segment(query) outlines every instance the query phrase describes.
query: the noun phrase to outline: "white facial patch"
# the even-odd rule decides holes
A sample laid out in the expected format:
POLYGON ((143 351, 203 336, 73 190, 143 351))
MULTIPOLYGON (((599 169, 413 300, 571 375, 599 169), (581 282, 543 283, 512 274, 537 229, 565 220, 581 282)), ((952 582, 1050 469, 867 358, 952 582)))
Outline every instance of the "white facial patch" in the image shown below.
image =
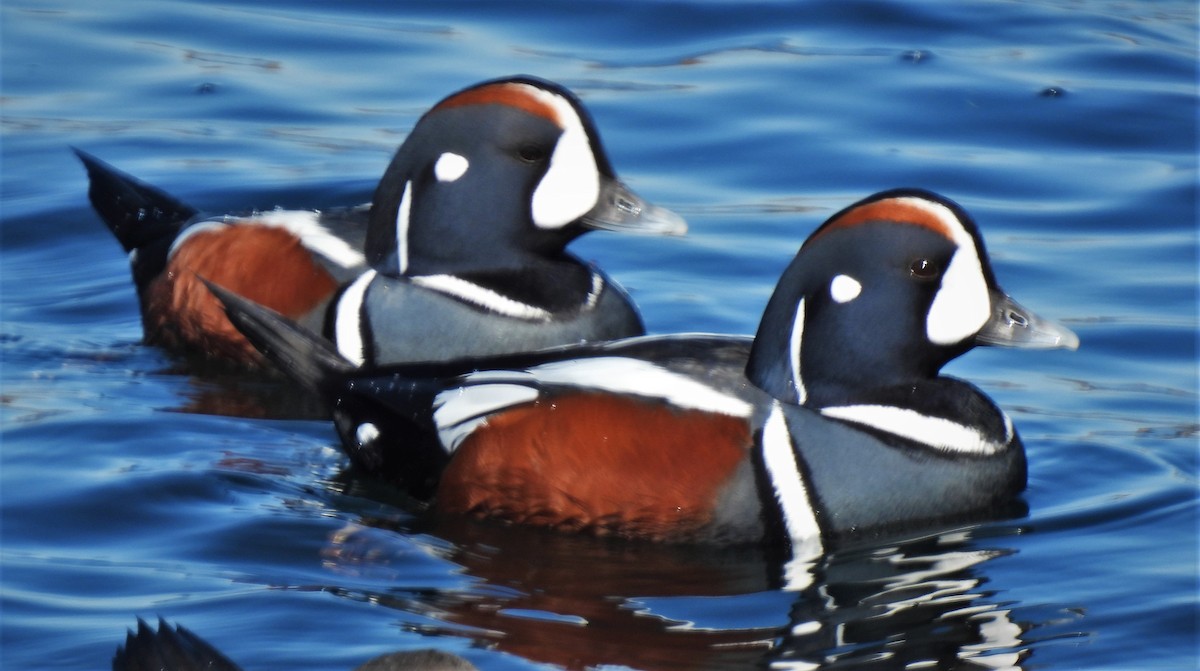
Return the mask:
POLYGON ((376 270, 369 270, 356 279, 344 292, 336 307, 335 328, 335 343, 340 354, 356 365, 362 365, 365 360, 363 337, 361 330, 361 310, 367 288, 376 275, 376 270))
POLYGON ((407 181, 398 207, 395 230, 396 234, 398 273, 403 274, 407 271, 408 261, 408 244, 407 239, 410 219, 411 201, 411 191, 412 185, 411 181, 407 181))
POLYGON ((793 383, 797 394, 797 403, 803 405, 807 400, 807 391, 803 381, 801 370, 801 349, 803 338, 805 315, 805 300, 801 299, 797 305, 795 319, 790 337, 789 352, 793 383))
POLYGON ((250 223, 282 228, 294 234, 306 249, 322 256, 342 267, 347 268, 364 265, 365 258, 362 252, 353 248, 348 242, 334 234, 320 223, 320 213, 313 211, 297 211, 277 209, 246 219, 250 223))
POLYGON ((450 152, 446 152, 441 155, 436 162, 434 168, 434 172, 437 179, 441 182, 453 182, 459 179, 467 170, 469 166, 468 160, 463 156, 450 152))
POLYGON ((849 302, 858 297, 862 289, 861 283, 849 276, 843 274, 839 274, 832 279, 830 286, 830 292, 831 296, 835 302, 842 304, 849 302))
POLYGON ((965 244, 961 242, 941 280, 941 285, 930 308, 926 321, 927 336, 932 343, 940 345, 952 345, 976 334, 985 324, 989 318, 991 310, 989 294, 981 264, 972 241, 968 239, 965 244))
POLYGON ((531 204, 532 217, 536 226, 547 229, 560 228, 589 212, 597 203, 600 193, 600 174, 585 127, 573 107, 562 97, 534 87, 529 87, 531 94, 555 110, 563 129, 550 160, 548 170, 534 191, 531 204))
POLYGON ((898 200, 932 215, 945 226, 957 248, 942 278, 940 287, 929 310, 926 321, 927 337, 934 345, 954 345, 978 332, 988 320, 991 310, 989 293, 981 262, 973 239, 954 212, 945 205, 920 198, 910 197, 898 200))

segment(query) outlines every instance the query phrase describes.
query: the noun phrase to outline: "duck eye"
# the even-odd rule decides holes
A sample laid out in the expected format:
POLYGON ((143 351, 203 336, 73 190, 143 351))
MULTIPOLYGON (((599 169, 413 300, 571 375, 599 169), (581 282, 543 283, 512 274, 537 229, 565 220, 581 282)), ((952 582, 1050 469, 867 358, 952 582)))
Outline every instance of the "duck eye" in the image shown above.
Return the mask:
POLYGON ((517 150, 517 154, 520 160, 529 163, 535 163, 543 161, 547 157, 548 153, 544 147, 530 144, 520 146, 517 150))
POLYGON ((941 269, 933 262, 928 259, 920 258, 912 262, 910 266, 910 274, 915 278, 923 280, 931 279, 937 276, 941 269))

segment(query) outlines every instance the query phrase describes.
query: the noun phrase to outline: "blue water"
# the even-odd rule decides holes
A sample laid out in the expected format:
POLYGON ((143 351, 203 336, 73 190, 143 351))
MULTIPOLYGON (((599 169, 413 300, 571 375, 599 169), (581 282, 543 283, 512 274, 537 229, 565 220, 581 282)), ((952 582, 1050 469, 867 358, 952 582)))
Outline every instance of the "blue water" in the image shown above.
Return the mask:
POLYGON ((459 652, 486 669, 745 669, 775 661, 801 668, 926 668, 1133 669, 1189 669, 1197 666, 1197 7, 1192 0, 1153 2, 666 2, 476 3, 348 1, 342 3, 6 0, 0 6, 0 321, 1 660, 5 669, 103 669, 134 618, 162 616, 190 627, 249 668, 347 669, 385 651, 431 646, 459 652), (1025 438, 1031 467, 1026 516, 924 537, 844 549, 821 560, 802 590, 776 558, 748 550, 685 550, 419 520, 388 493, 348 474, 330 425, 293 418, 303 411, 277 389, 193 375, 158 350, 145 347, 125 257, 86 204, 84 174, 67 147, 76 145, 209 211, 353 204, 367 199, 391 152, 425 108, 450 91, 482 79, 522 72, 560 81, 578 92, 593 111, 617 170, 640 193, 689 217, 689 237, 663 240, 594 233, 573 246, 631 289, 652 331, 752 332, 776 278, 803 238, 830 213, 869 193, 892 186, 923 186, 956 198, 981 222, 1001 283, 1018 300, 1073 327, 1084 343, 1078 353, 976 350, 948 370, 975 381, 1008 410, 1025 438))

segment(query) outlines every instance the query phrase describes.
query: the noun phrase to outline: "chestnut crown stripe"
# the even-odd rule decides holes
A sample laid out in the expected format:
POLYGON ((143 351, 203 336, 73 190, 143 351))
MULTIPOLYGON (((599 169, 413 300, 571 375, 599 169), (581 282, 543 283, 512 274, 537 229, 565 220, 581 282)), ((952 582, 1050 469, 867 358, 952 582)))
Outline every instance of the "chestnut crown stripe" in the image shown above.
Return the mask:
POLYGON ((544 118, 563 128, 563 124, 556 109, 533 94, 536 89, 528 84, 508 82, 487 85, 459 93, 444 100, 434 107, 430 112, 474 105, 499 104, 514 107, 530 114, 544 118))
POLYGON ((932 203, 916 197, 892 197, 857 206, 834 218, 813 235, 805 244, 810 244, 821 236, 834 230, 848 228, 865 223, 883 221, 899 222, 926 228, 935 232, 952 241, 958 240, 946 218, 955 216, 945 207, 931 207, 932 203))

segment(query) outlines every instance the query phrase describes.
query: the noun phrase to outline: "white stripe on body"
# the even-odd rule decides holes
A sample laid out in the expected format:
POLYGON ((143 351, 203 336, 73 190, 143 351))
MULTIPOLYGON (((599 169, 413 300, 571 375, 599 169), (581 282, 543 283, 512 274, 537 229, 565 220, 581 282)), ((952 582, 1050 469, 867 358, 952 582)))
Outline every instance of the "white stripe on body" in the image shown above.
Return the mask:
POLYGON ((647 361, 623 357, 606 356, 547 363, 524 370, 504 371, 483 371, 463 376, 460 385, 439 394, 435 400, 435 419, 443 447, 452 452, 469 433, 486 421, 487 416, 515 406, 535 401, 539 396, 538 387, 547 385, 622 394, 665 401, 678 407, 739 417, 749 417, 753 410, 751 404, 681 374, 673 372, 647 361))

